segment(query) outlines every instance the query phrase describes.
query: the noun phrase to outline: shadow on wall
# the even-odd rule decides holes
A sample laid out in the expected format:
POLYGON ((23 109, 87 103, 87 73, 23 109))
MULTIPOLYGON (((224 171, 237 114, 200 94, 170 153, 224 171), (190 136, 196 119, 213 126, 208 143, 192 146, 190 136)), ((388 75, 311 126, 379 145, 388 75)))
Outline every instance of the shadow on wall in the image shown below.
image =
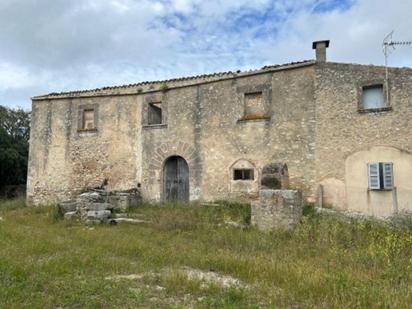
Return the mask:
POLYGON ((281 163, 271 163, 264 166, 262 172, 261 185, 261 189, 288 189, 289 185, 289 178, 287 164, 281 163))

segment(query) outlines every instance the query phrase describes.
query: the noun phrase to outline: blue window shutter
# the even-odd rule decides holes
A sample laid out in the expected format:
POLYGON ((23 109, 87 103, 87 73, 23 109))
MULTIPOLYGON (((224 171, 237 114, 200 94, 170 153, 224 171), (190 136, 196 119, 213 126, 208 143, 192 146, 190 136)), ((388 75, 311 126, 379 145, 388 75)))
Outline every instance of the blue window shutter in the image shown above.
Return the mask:
POLYGON ((384 189, 392 189, 393 187, 393 164, 391 163, 382 163, 383 167, 383 175, 384 189))
POLYGON ((368 163, 368 175, 369 189, 380 189, 380 182, 379 167, 379 163, 368 163))

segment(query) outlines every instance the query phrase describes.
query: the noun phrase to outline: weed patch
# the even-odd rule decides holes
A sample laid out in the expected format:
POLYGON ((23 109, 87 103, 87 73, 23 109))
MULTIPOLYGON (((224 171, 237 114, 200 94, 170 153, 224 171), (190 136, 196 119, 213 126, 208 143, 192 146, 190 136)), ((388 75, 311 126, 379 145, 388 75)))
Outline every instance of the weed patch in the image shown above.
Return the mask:
POLYGON ((246 205, 219 201, 210 206, 178 204, 144 205, 131 211, 128 215, 149 222, 141 225, 122 224, 115 226, 107 225, 88 227, 78 222, 68 223, 56 216, 54 207, 25 207, 22 201, 0 202, 0 293, 0 308, 25 307, 45 308, 66 307, 86 308, 107 307, 241 308, 280 307, 384 307, 407 308, 412 301, 412 233, 408 224, 394 226, 371 220, 348 219, 328 214, 317 214, 308 206, 300 223, 294 231, 275 231, 271 233, 261 233, 254 228, 240 229, 229 226, 224 222, 234 222, 244 225, 250 222, 250 208, 246 205), (223 281, 237 284, 222 285, 223 281))

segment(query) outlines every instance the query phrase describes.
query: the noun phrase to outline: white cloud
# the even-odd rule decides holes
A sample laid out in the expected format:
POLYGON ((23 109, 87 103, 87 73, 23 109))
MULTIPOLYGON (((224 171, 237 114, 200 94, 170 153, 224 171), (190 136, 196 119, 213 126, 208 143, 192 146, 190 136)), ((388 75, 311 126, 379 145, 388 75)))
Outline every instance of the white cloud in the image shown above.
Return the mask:
POLYGON ((173 8, 176 12, 187 13, 191 12, 193 10, 194 6, 197 1, 189 0, 172 0, 171 4, 173 8))
POLYGON ((15 65, 10 63, 0 62, 0 91, 12 88, 30 87, 36 82, 30 74, 28 70, 23 67, 19 67, 15 65))
MULTIPOLYGON (((328 58, 333 61, 382 64, 383 60, 381 45, 383 37, 394 28, 396 40, 410 40, 412 2, 400 0, 350 0, 352 5, 341 5, 345 1, 313 0, 291 1, 285 0, 53 0, 0 0, 0 104, 30 106, 29 96, 50 92, 135 82, 143 80, 160 79, 208 72, 252 68, 271 63, 280 63, 313 58, 312 41, 322 39, 331 39, 328 58)), ((412 46, 397 49, 390 57, 390 65, 412 66, 412 46)))

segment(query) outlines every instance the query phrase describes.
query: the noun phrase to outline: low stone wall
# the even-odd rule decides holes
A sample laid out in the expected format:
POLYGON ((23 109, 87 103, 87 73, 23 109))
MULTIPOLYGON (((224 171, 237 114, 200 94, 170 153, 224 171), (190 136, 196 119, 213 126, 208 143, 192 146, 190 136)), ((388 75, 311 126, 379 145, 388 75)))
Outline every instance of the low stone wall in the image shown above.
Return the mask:
POLYGON ((60 212, 68 219, 75 218, 79 218, 88 223, 111 222, 115 212, 124 212, 131 207, 137 206, 141 202, 140 192, 137 190, 132 190, 120 192, 110 192, 99 189, 95 189, 81 194, 74 200, 65 201, 58 204, 60 212))
POLYGON ((287 229, 285 230, 293 229, 297 224, 302 216, 303 206, 302 192, 297 190, 277 190, 265 189, 259 191, 259 200, 251 204, 251 219, 252 225, 256 225, 259 230, 268 231, 276 229, 287 229))

